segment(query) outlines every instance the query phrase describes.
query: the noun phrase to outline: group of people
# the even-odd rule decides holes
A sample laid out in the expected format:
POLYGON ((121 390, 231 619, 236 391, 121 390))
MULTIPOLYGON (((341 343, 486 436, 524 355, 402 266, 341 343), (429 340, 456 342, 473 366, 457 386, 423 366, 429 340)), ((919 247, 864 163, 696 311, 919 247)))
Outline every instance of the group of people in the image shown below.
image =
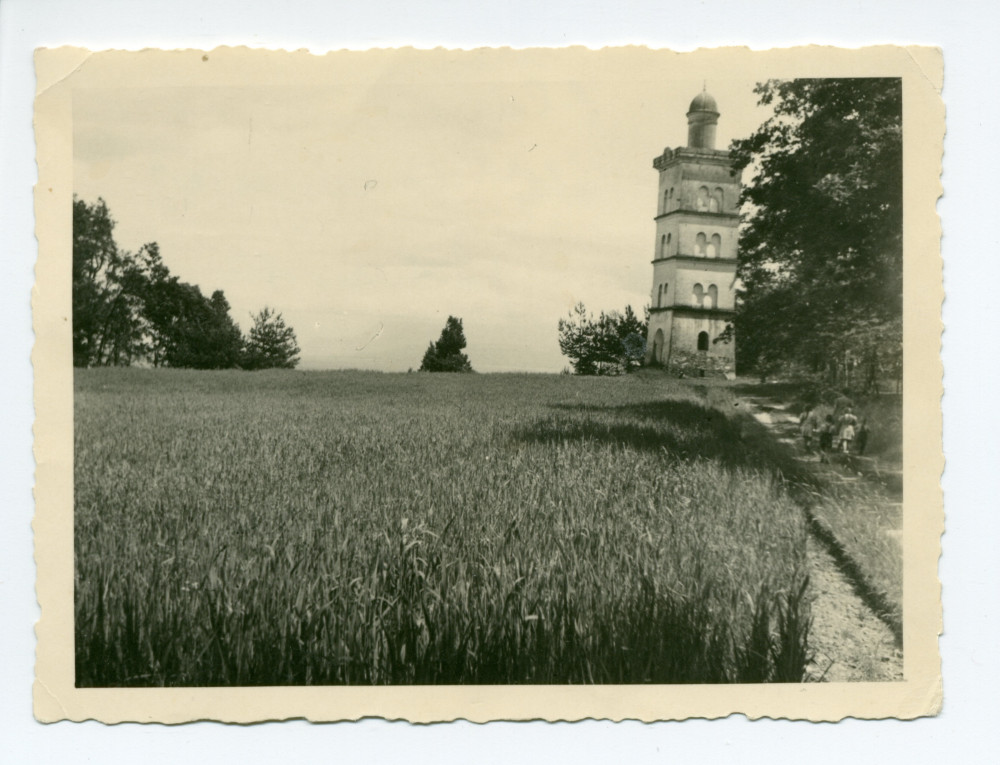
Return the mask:
POLYGON ((803 411, 800 417, 800 430, 806 452, 812 454, 818 445, 820 462, 828 461, 832 453, 853 454, 863 455, 867 445, 869 430, 865 419, 857 416, 853 410, 853 404, 845 397, 840 397, 834 404, 834 410, 822 418, 818 407, 810 407, 803 411))

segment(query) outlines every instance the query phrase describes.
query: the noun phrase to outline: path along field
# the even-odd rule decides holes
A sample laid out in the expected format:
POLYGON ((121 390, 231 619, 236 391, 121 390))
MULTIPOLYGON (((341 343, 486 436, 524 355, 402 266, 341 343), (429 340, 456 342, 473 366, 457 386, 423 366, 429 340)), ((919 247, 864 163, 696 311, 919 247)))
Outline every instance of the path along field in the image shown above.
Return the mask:
POLYGON ((724 388, 696 389, 654 374, 612 379, 533 375, 457 375, 283 372, 263 373, 108 369, 77 371, 75 405, 76 674, 78 686, 498 683, 644 683, 798 681, 807 663, 806 530, 803 514, 782 489, 775 452, 750 431, 724 388))
MULTIPOLYGON (((834 546, 856 583, 866 593, 869 604, 892 628, 898 640, 902 639, 902 429, 902 402, 900 396, 888 395, 870 397, 859 402, 857 413, 868 421, 873 434, 865 455, 832 455, 825 463, 815 451, 807 452, 803 447, 798 414, 804 408, 796 399, 796 390, 785 390, 783 399, 749 394, 783 387, 778 384, 770 386, 740 386, 736 389, 758 419, 797 458, 796 476, 805 495, 800 498, 816 526, 818 535, 834 546)), ((828 405, 818 411, 831 412, 833 407, 828 405)))

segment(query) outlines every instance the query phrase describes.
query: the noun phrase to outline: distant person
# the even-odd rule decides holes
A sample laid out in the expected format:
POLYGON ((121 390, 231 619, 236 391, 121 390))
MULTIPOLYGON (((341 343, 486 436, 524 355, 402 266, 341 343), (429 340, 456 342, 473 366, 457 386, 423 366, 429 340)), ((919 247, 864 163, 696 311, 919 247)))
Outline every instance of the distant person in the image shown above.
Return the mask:
POLYGON ((802 413, 800 417, 800 431, 806 453, 810 455, 813 451, 813 441, 816 433, 820 428, 819 418, 815 407, 807 407, 802 413))
POLYGON ((830 454, 833 448, 833 439, 836 429, 836 425, 832 415, 827 415, 823 424, 820 430, 819 440, 820 458, 820 462, 828 462, 830 454))
POLYGON ((865 451, 870 433, 866 417, 862 417, 857 430, 855 445, 857 454, 863 455, 865 451))
POLYGON ((853 403, 847 395, 842 393, 837 396, 834 402, 833 417, 835 422, 839 422, 840 418, 844 413, 846 411, 853 408, 853 403))
POLYGON ((854 440, 858 423, 858 418, 854 415, 852 407, 848 406, 838 421, 840 449, 844 454, 849 453, 851 445, 854 440))

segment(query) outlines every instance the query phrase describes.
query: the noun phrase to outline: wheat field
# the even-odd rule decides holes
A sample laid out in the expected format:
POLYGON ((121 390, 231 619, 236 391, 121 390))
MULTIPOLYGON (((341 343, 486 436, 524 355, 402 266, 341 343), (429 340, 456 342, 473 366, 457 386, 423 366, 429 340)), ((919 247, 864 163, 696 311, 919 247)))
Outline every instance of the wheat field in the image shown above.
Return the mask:
POLYGON ((801 510, 784 494, 777 466, 747 431, 722 389, 702 390, 651 373, 604 379, 546 375, 447 375, 352 372, 212 372, 108 369, 75 372, 75 645, 77 686, 215 686, 308 684, 689 683, 800 681, 807 660, 806 529, 801 510))

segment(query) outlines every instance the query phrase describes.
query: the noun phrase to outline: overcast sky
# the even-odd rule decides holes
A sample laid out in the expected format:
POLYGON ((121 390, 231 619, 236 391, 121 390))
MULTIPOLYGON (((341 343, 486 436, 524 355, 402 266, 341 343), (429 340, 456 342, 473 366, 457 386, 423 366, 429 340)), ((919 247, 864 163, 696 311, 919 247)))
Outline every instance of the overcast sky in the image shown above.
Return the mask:
POLYGON ((471 363, 477 371, 558 371, 568 364, 558 350, 556 324, 578 300, 596 312, 649 303, 657 192, 653 156, 686 143, 686 107, 705 84, 719 104, 718 148, 752 131, 761 122, 750 71, 737 80, 676 63, 676 55, 647 53, 627 59, 584 51, 539 53, 414 52, 325 55, 222 52, 203 62, 200 52, 133 54, 88 61, 74 75, 74 192, 87 202, 103 196, 117 222, 116 241, 127 250, 155 240, 171 272, 208 293, 223 288, 241 328, 248 329, 251 312, 271 305, 297 330, 303 369, 360 368, 399 371, 418 367, 427 343, 436 339, 449 313, 463 318, 471 363))

